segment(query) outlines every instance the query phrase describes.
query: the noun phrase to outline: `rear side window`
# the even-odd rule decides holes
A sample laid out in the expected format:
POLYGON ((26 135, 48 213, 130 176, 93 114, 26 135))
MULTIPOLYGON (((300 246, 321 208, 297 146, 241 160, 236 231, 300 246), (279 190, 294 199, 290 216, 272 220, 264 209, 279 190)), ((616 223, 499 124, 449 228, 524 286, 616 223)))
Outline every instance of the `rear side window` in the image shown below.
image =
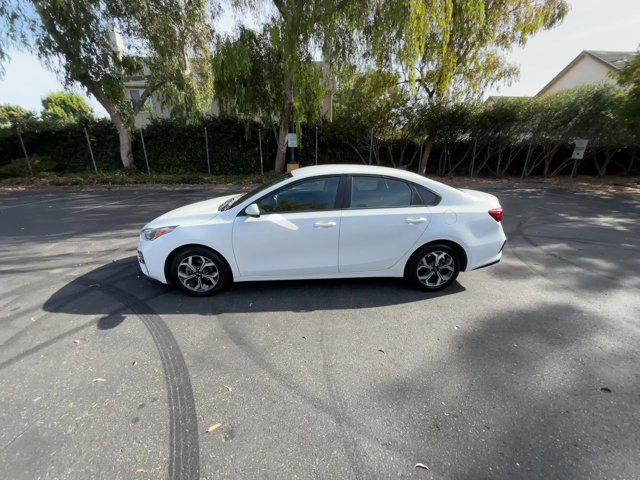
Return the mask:
POLYGON ((408 184, 402 181, 392 179, 383 177, 365 176, 353 176, 352 180, 350 208, 378 208, 410 206, 412 202, 412 191, 408 184))
POLYGON ((317 211, 334 209, 336 200, 339 182, 339 177, 323 177, 299 182, 291 186, 283 188, 262 198, 258 203, 260 209, 266 213, 277 213, 307 211, 317 211))
POLYGON ((419 204, 427 206, 433 206, 438 204, 440 200, 439 196, 433 192, 422 186, 413 184, 419 196, 419 204))

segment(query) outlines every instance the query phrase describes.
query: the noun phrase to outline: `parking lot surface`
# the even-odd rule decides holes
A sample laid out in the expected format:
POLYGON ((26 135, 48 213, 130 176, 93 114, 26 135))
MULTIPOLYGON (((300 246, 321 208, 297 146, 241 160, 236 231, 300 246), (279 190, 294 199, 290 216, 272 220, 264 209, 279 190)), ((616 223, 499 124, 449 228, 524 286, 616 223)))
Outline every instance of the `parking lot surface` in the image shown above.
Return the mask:
POLYGON ((0 479, 144 479, 291 478, 548 479, 640 479, 640 201, 630 198, 531 185, 487 187, 504 205, 508 242, 500 265, 462 274, 452 288, 436 295, 416 291, 402 281, 385 279, 283 282, 238 284, 212 298, 192 298, 141 276, 134 256, 139 230, 148 221, 171 208, 235 191, 233 187, 211 187, 30 190, 0 194, 0 479))

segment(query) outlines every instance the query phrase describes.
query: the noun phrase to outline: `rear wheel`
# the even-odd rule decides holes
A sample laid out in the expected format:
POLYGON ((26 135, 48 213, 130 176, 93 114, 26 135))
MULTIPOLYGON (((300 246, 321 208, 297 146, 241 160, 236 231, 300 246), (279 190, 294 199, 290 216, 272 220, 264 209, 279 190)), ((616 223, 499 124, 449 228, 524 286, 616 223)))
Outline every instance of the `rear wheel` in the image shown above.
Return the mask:
POLYGON ((446 288, 454 282, 458 275, 460 267, 459 258, 455 251, 446 245, 433 244, 421 249, 412 256, 408 264, 407 275, 408 279, 418 288, 427 291, 437 291, 446 288))
POLYGON ((192 247, 184 250, 175 255, 172 260, 169 269, 169 273, 172 283, 186 294, 194 296, 209 296, 214 294, 224 287, 230 279, 230 274, 227 266, 223 259, 213 251, 200 247, 192 247))

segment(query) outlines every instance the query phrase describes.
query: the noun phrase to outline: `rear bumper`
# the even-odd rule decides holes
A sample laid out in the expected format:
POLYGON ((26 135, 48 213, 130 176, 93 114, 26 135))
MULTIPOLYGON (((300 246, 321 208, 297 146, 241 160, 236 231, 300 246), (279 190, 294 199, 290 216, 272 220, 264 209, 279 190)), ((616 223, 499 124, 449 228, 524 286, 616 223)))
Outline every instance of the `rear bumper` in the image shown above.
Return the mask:
POLYGON ((498 263, 501 259, 503 249, 506 243, 506 237, 500 227, 500 230, 488 238, 484 238, 483 241, 471 246, 468 251, 468 261, 466 271, 469 271, 489 266, 493 264, 498 263))

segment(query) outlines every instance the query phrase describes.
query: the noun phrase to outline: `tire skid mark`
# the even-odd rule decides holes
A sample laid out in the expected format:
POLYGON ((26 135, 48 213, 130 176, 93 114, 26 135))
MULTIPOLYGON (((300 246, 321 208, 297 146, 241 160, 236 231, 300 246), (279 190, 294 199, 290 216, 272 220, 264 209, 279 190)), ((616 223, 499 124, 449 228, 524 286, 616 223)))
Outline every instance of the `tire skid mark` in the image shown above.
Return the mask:
MULTIPOLYGON (((98 279, 83 277, 74 281, 86 288, 82 291, 66 295, 50 306, 50 310, 54 312, 77 300, 90 291, 89 286, 98 283, 100 287, 98 291, 108 295, 122 305, 109 313, 98 318, 94 318, 33 347, 1 363, 1 370, 61 340, 101 321, 111 318, 128 310, 134 313, 141 321, 150 334, 159 353, 164 373, 168 396, 170 429, 169 456, 169 480, 199 480, 199 445, 195 402, 189 374, 184 358, 175 338, 162 318, 146 303, 166 293, 168 289, 164 289, 150 297, 141 299, 116 286, 112 282, 119 282, 133 275, 115 278, 123 269, 130 268, 132 264, 128 262, 106 278, 98 279)), ((14 340, 24 333, 25 328, 8 340, 14 340)), ((39 323, 51 313, 47 312, 38 319, 39 323)))
POLYGON ((169 460, 169 480, 196 480, 200 479, 199 468, 199 445, 197 421, 193 391, 187 366, 177 341, 164 321, 145 301, 112 284, 104 284, 102 290, 135 314, 142 322, 149 332, 159 353, 166 381, 169 409, 170 431, 169 460))

